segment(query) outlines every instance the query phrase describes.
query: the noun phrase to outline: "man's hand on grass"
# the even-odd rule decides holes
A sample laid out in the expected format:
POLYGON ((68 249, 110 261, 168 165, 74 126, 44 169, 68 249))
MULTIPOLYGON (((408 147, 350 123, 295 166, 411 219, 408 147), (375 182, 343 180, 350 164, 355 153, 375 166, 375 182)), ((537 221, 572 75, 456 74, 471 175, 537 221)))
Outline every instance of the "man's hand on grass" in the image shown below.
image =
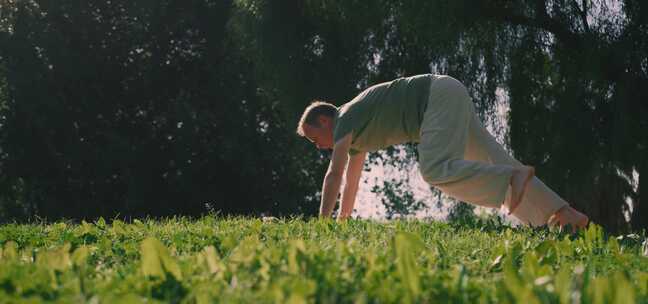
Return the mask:
POLYGON ((350 215, 339 215, 336 220, 338 223, 346 221, 349 217, 350 219, 350 215))

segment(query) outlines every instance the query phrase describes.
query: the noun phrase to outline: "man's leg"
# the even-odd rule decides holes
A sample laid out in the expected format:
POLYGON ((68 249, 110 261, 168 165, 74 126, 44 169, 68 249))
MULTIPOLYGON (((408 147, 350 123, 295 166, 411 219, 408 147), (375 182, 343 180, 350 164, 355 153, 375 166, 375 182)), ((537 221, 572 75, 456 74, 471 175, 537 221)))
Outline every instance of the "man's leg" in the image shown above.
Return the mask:
MULTIPOLYGON (((586 217, 569 206, 565 201, 549 188, 538 178, 534 177, 529 184, 525 195, 519 205, 512 214, 523 222, 536 226, 544 225, 552 215, 557 214, 556 222, 562 224, 570 223, 573 225, 583 225, 584 216, 586 225, 586 217), (557 213, 560 209, 561 213, 557 213)), ((503 148, 484 127, 475 113, 474 115, 474 107, 470 125, 465 157, 469 159, 498 164, 505 164, 515 166, 522 166, 520 162, 510 155, 503 148)), ((509 208, 511 197, 511 190, 509 187, 504 205, 509 208)))
POLYGON ((465 159, 465 155, 469 133, 469 128, 473 115, 472 102, 465 87, 460 82, 453 78, 445 76, 433 81, 430 90, 430 98, 421 126, 420 142, 418 146, 420 170, 425 181, 451 196, 470 203, 487 207, 499 208, 504 200, 508 189, 511 177, 516 172, 516 167, 508 164, 498 164, 465 159))

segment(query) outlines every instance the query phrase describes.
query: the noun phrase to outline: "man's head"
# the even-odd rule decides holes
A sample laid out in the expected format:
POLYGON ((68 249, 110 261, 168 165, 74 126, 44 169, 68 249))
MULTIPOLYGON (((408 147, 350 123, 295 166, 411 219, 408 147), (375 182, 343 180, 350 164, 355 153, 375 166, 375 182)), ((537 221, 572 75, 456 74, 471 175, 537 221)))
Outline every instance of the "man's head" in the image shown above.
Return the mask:
POLYGON ((315 144, 318 149, 332 149, 334 145, 333 138, 334 118, 337 111, 337 107, 329 103, 321 101, 313 101, 305 110, 299 122, 297 129, 297 134, 306 138, 315 144))

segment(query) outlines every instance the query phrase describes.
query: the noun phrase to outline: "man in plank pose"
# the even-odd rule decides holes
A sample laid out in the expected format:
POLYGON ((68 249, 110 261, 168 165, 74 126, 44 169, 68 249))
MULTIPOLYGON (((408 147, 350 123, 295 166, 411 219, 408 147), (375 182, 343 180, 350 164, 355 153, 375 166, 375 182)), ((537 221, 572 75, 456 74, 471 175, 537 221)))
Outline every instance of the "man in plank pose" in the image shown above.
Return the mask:
POLYGON ((570 224, 574 227, 583 228, 588 224, 588 217, 574 209, 535 176, 533 167, 524 165, 508 154, 482 125, 475 113, 474 106, 465 86, 454 78, 445 75, 423 74, 377 84, 366 89, 350 101, 338 107, 326 102, 315 101, 306 108, 298 124, 297 133, 315 144, 318 149, 333 149, 332 157, 324 179, 319 216, 328 217, 332 215, 346 167, 346 185, 342 195, 339 219, 345 219, 351 215, 366 154, 392 145, 410 142, 418 142, 419 163, 423 179, 430 185, 459 200, 486 207, 499 208, 503 205, 512 214, 523 222, 533 226, 570 224))

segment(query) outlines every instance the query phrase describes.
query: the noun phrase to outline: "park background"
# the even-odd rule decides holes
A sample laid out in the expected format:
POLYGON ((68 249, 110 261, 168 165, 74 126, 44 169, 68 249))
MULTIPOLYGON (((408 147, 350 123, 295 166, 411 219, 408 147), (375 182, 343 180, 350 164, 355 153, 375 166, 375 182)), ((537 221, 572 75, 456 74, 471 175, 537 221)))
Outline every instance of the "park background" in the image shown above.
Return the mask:
MULTIPOLYGON (((371 84, 420 73, 448 74, 466 83, 481 118, 515 157, 536 167, 538 176, 577 209, 612 232, 648 228, 648 33, 648 3, 642 0, 412 1, 272 1, 251 0, 133 1, 32 1, 0 0, 0 222, 24 221, 36 218, 59 219, 134 218, 148 216, 199 215, 212 211, 228 214, 288 216, 296 214, 317 215, 319 192, 329 157, 294 133, 302 110, 315 98, 341 105, 371 84)), ((417 214, 437 207, 438 193, 421 188, 415 174, 416 148, 412 143, 370 155, 362 197, 355 215, 387 218, 417 214)))

